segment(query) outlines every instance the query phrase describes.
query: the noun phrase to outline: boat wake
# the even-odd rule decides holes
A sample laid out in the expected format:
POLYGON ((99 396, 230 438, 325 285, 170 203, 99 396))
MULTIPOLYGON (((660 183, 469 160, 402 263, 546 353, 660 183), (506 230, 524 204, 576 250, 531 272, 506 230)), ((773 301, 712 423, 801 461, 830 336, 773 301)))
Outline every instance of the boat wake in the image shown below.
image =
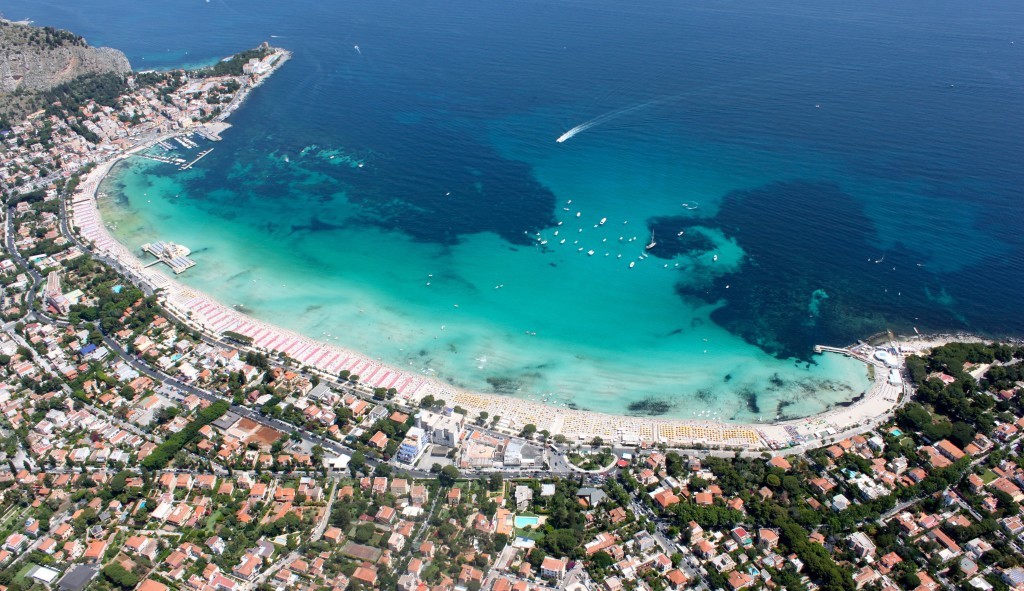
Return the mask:
POLYGON ((644 109, 657 104, 666 102, 680 97, 677 95, 671 96, 646 101, 609 112, 601 115, 574 127, 564 133, 556 139, 556 143, 562 143, 568 140, 582 132, 615 119, 624 115, 644 109))

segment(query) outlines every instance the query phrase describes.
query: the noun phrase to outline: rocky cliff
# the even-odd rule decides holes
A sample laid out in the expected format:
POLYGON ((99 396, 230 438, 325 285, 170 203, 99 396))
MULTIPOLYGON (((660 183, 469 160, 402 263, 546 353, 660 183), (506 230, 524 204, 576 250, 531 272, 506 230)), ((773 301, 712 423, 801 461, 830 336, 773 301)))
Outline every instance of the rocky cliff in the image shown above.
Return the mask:
POLYGON ((0 93, 45 91, 83 75, 108 73, 123 74, 130 72, 130 65, 124 54, 115 49, 90 47, 81 37, 68 32, 47 27, 41 28, 0 20, 0 93))

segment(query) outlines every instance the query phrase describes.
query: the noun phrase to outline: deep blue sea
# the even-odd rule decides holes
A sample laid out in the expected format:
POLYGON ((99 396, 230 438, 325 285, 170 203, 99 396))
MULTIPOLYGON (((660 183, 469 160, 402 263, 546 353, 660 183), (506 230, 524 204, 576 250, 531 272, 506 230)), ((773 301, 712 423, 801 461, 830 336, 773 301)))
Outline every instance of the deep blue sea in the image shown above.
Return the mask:
POLYGON ((814 413, 860 394, 868 384, 863 368, 852 361, 812 355, 813 344, 843 345, 887 329, 902 333, 962 330, 997 335, 1024 335, 1024 173, 1024 4, 1016 2, 778 0, 630 3, 610 0, 481 2, 468 0, 347 2, 200 0, 167 2, 14 0, 3 3, 4 17, 72 29, 93 44, 117 47, 138 70, 204 64, 265 41, 290 49, 295 57, 249 98, 214 151, 189 173, 138 158, 119 167, 107 183, 103 211, 120 239, 134 247, 159 238, 187 244, 201 263, 180 279, 258 317, 469 388, 548 400, 608 412, 754 420, 814 413), (578 125, 583 130, 560 144, 555 139, 578 125))

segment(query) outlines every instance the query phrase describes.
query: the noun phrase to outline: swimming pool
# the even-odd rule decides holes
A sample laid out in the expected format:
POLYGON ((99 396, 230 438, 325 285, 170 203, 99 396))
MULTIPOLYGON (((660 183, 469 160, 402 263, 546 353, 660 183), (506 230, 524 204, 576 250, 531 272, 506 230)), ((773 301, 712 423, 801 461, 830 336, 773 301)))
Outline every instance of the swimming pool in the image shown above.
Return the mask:
POLYGON ((539 524, 539 517, 533 516, 516 516, 514 519, 514 524, 516 528, 534 527, 539 524))

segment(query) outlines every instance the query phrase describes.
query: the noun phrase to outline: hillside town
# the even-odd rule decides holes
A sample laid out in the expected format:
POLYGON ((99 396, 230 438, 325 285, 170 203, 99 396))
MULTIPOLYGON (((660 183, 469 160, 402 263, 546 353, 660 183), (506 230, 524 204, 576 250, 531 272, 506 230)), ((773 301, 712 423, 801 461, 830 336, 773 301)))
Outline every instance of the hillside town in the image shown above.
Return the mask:
POLYGON ((528 425, 511 431, 496 418, 432 397, 404 399, 392 388, 364 386, 353 374, 325 375, 236 335, 207 333, 165 307, 149 285, 137 285, 69 228, 67 214, 80 174, 99 161, 185 133, 224 115, 287 55, 266 47, 236 63, 240 73, 196 77, 181 71, 128 77, 128 92, 107 103, 84 101, 72 112, 50 108, 5 131, 0 170, 5 199, 0 295, 0 590, 205 591, 391 589, 406 591, 592 591, 710 589, 854 590, 1024 589, 1022 431, 1024 427, 1024 348, 1011 344, 949 342, 919 352, 881 346, 906 394, 893 417, 854 435, 836 434, 816 444, 766 451, 716 447, 671 448, 663 442, 571 441, 528 425))

